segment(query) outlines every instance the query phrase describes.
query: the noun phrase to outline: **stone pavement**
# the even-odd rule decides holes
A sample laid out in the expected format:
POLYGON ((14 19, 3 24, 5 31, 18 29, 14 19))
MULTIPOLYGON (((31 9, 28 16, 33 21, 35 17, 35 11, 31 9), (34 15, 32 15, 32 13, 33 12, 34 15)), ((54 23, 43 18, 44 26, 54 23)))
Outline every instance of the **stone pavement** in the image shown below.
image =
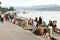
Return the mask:
POLYGON ((35 36, 31 33, 25 30, 18 26, 8 22, 1 23, 0 21, 0 40, 39 40, 41 39, 35 36))
POLYGON ((53 37, 57 39, 58 40, 60 40, 60 34, 54 33, 53 32, 53 37))

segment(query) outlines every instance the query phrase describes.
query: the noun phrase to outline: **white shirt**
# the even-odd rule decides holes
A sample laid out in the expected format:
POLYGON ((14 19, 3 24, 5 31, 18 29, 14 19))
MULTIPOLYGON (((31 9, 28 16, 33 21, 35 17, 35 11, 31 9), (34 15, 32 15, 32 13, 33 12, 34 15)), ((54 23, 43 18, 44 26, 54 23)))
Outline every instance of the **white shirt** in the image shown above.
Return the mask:
POLYGON ((1 17, 3 18, 4 16, 2 13, 1 17))
POLYGON ((33 31, 35 31, 36 30, 36 26, 37 22, 33 21, 33 31))

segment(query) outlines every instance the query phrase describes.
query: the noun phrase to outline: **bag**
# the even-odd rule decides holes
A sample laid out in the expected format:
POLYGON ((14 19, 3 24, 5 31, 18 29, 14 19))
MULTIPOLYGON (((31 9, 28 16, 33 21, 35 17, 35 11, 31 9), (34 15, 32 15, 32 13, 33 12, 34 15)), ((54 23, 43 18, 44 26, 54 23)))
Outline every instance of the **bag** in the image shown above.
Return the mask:
POLYGON ((33 32, 37 35, 40 35, 40 31, 41 30, 37 29, 33 32))
POLYGON ((52 37, 52 38, 49 39, 53 40, 58 40, 56 38, 52 37))

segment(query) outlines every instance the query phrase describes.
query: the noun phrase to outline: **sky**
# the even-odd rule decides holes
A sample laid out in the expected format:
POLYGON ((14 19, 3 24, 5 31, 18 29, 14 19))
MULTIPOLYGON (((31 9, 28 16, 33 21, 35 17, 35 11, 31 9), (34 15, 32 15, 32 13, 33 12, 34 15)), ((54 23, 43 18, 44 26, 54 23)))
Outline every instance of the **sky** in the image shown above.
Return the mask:
POLYGON ((50 5, 55 4, 60 5, 60 0, 0 0, 2 2, 1 6, 6 7, 11 7, 9 6, 18 7, 27 7, 39 5, 50 5))

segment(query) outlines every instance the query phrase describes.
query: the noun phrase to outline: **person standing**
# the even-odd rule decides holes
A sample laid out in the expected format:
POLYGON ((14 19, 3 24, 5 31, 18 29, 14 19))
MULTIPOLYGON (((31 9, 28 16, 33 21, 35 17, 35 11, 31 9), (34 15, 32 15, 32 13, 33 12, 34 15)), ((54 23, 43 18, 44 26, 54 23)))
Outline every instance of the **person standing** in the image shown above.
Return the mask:
POLYGON ((52 38, 52 33, 53 31, 52 30, 53 24, 51 20, 49 20, 49 22, 47 26, 48 28, 49 37, 52 38))
POLYGON ((0 22, 1 20, 1 13, 0 15, 0 22))
POLYGON ((1 22, 4 22, 4 16, 5 15, 1 14, 1 22))
POLYGON ((36 28, 37 23, 34 19, 33 22, 33 28, 32 29, 34 33, 35 31, 37 27, 36 28))

